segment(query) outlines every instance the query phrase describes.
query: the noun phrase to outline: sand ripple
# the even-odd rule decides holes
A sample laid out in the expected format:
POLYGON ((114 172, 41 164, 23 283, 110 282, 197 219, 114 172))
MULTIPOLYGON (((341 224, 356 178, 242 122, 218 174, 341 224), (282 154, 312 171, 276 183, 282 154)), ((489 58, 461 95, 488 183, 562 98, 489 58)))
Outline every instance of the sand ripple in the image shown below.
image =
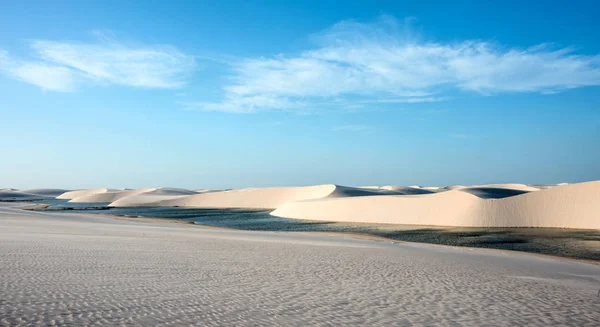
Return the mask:
POLYGON ((596 297, 600 267, 566 260, 555 260, 536 256, 413 244, 394 244, 319 235, 211 230, 170 224, 134 223, 96 216, 32 213, 16 216, 11 209, 0 208, 0 325, 153 325, 256 326, 260 325, 295 326, 365 325, 376 326, 432 325, 471 326, 494 325, 500 326, 597 325, 600 321, 600 298, 596 297))

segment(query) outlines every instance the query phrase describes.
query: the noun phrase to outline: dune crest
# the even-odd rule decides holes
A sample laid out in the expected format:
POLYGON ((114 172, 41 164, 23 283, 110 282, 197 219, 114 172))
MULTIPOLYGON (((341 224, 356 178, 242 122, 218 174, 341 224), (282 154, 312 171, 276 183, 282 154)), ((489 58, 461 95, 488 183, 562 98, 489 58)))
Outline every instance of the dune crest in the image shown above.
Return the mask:
POLYGON ((114 207, 148 207, 159 206, 157 202, 175 199, 199 193, 198 192, 184 189, 170 188, 158 188, 147 192, 142 192, 121 197, 110 203, 109 206, 114 207))
MULTIPOLYGON (((189 190, 163 187, 134 190, 97 189, 72 191, 59 195, 58 199, 68 199, 72 202, 86 202, 107 203, 112 207, 165 207, 273 209, 272 215, 286 218, 312 220, 348 222, 475 227, 539 227, 564 228, 600 229, 600 181, 573 184, 549 185, 495 184, 468 186, 458 185, 442 187, 394 186, 374 186, 352 187, 329 184, 310 186, 251 188, 227 190, 189 190)), ((18 197, 25 199, 37 196, 21 191, 3 189, 0 195, 18 197)), ((36 191, 49 194, 55 191, 36 191)))
POLYGON ((600 229, 600 181, 563 185, 499 199, 485 199, 460 189, 425 195, 399 196, 389 196, 324 199, 286 203, 270 214, 275 216, 298 219, 349 222, 450 226, 473 227, 538 227, 561 228, 600 229))
POLYGON ((287 202, 325 197, 335 190, 335 185, 319 185, 317 186, 293 187, 276 187, 239 189, 217 192, 208 192, 171 200, 160 201, 159 206, 174 206, 204 208, 244 208, 273 209, 287 202))
POLYGON ((108 190, 105 192, 96 193, 92 194, 87 194, 73 198, 68 202, 79 203, 110 203, 122 198, 133 195, 149 192, 155 190, 154 188, 144 188, 146 189, 132 190, 118 190, 114 191, 112 190, 108 190))
POLYGON ((60 189, 29 189, 27 190, 22 190, 21 192, 47 197, 55 197, 65 193, 69 191, 70 190, 60 189))
MULTIPOLYGON (((205 208, 244 208, 267 209, 274 209, 288 202, 322 198, 328 197, 335 198, 340 198, 362 196, 377 196, 381 195, 398 194, 394 192, 386 190, 361 188, 340 186, 332 184, 325 184, 325 185, 290 187, 249 188, 215 192, 207 192, 170 200, 164 200, 155 204, 159 206, 171 206, 205 208)), ((117 205, 120 203, 110 204, 117 205)))
POLYGON ((108 192, 108 189, 104 188, 98 188, 94 189, 91 189, 77 190, 66 192, 56 197, 58 199, 66 199, 68 200, 83 196, 108 192))

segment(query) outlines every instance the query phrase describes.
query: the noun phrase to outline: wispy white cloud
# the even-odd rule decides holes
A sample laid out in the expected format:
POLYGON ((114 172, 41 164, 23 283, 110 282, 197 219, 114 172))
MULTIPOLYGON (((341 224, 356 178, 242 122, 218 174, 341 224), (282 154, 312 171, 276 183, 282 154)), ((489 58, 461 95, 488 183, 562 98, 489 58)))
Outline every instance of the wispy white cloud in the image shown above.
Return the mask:
POLYGON ((111 84, 126 86, 152 88, 175 88, 185 84, 186 78, 195 67, 194 57, 185 54, 171 46, 130 46, 114 40, 100 33, 96 43, 83 43, 41 40, 30 41, 30 47, 33 52, 34 60, 17 59, 10 57, 6 51, 0 52, 0 70, 12 77, 38 86, 45 90, 58 91, 72 91, 81 83, 111 84))
POLYGON ((395 98, 377 98, 370 100, 363 100, 359 103, 420 103, 435 102, 444 101, 450 98, 446 97, 406 97, 402 98, 397 97, 395 98))
POLYGON ((11 59, 6 51, 0 50, 0 72, 3 72, 15 78, 24 82, 36 85, 45 90, 66 92, 75 90, 76 78, 72 72, 67 68, 59 66, 51 65, 41 62, 19 62, 11 59))
POLYGON ((354 21, 343 21, 316 36, 318 46, 293 56, 280 55, 270 58, 249 58, 234 62, 232 66, 233 74, 230 84, 223 88, 224 96, 222 101, 210 103, 196 103, 197 108, 235 112, 249 112, 264 110, 298 108, 298 103, 308 107, 326 103, 333 98, 344 99, 348 102, 410 103, 440 101, 448 98, 440 95, 452 89, 489 95, 506 92, 524 92, 555 93, 566 89, 600 84, 600 56, 577 55, 572 48, 554 48, 549 45, 538 45, 527 49, 509 48, 477 40, 468 40, 456 43, 423 42, 412 34, 407 22, 400 22, 390 16, 384 16, 374 23, 367 24, 354 21))
POLYGON ((291 100, 285 97, 276 97, 263 94, 243 97, 231 97, 222 102, 207 103, 205 102, 179 102, 187 110, 196 110, 215 111, 235 113, 252 113, 259 110, 272 109, 300 109, 306 106, 304 103, 298 100, 291 100))

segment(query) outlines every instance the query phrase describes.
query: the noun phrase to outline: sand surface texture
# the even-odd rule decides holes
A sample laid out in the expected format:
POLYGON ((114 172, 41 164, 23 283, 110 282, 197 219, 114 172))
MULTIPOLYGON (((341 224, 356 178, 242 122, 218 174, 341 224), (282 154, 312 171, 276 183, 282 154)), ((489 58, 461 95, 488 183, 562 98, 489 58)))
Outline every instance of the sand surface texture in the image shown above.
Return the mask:
POLYGON ((129 221, 93 215, 21 211, 0 203, 0 325, 63 324, 92 325, 154 325, 253 326, 262 325, 285 326, 338 325, 374 326, 436 325, 499 326, 539 326, 562 325, 597 326, 600 321, 600 266, 568 260, 490 250, 477 250, 408 243, 396 244, 323 235, 205 229, 187 225, 129 221))

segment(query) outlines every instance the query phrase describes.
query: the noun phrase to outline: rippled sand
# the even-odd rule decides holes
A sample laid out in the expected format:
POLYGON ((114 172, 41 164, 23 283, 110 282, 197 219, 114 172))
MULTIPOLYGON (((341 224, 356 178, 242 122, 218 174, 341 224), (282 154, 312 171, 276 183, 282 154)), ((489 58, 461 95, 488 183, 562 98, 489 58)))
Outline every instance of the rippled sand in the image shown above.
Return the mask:
POLYGON ((230 231, 156 222, 135 222, 93 215, 20 211, 3 205, 0 210, 0 325, 58 324, 151 325, 299 325, 473 325, 531 326, 566 325, 592 326, 600 323, 600 266, 568 260, 490 250, 479 250, 409 243, 396 244, 336 236, 267 232, 230 231))

